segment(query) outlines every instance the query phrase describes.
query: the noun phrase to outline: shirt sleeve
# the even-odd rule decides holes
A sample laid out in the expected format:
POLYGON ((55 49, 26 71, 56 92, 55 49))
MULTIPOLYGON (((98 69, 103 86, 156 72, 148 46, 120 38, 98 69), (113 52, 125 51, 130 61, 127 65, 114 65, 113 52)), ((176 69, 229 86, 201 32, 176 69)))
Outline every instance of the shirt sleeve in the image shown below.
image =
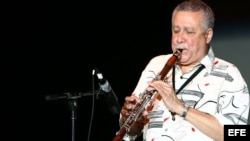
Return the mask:
POLYGON ((153 81, 162 69, 167 61, 171 56, 171 54, 167 55, 160 55, 153 58, 152 58, 142 72, 138 82, 132 94, 139 97, 139 95, 145 91, 148 85, 147 82, 153 81))
POLYGON ((227 72, 225 76, 225 80, 221 88, 220 94, 218 98, 218 111, 216 115, 215 115, 218 120, 224 125, 229 124, 247 124, 248 120, 249 108, 249 91, 246 83, 244 79, 236 66, 232 66, 230 67, 229 67, 227 72))

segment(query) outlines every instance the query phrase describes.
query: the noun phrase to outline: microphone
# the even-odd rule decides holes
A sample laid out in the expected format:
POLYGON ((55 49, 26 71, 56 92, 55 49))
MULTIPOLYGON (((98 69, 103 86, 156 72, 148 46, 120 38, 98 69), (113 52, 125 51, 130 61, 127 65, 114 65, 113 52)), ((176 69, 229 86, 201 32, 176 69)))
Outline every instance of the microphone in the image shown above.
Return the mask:
POLYGON ((120 112, 120 107, 117 96, 116 95, 111 87, 111 86, 108 81, 109 80, 104 79, 102 74, 96 67, 95 72, 96 70, 96 75, 99 81, 99 85, 102 92, 103 90, 105 100, 108 106, 109 111, 113 114, 119 114, 120 112))

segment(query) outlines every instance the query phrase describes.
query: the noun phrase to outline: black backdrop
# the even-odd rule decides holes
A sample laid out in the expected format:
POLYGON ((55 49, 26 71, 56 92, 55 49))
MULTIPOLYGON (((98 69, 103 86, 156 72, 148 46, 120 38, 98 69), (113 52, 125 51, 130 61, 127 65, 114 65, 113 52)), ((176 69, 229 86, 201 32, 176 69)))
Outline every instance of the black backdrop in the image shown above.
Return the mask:
MULTIPOLYGON (((6 32, 3 36, 6 43, 2 48, 2 82, 2 96, 3 104, 2 111, 3 124, 3 134, 9 140, 26 140, 67 141, 71 140, 71 113, 68 109, 68 105, 67 100, 63 99, 52 101, 46 101, 44 96, 51 95, 62 95, 66 92, 86 92, 92 90, 92 70, 97 67, 109 81, 121 104, 122 105, 125 96, 130 94, 135 86, 142 70, 150 59, 154 56, 160 54, 170 53, 170 39, 171 35, 170 28, 171 12, 174 6, 180 1, 173 0, 170 0, 158 3, 139 1, 100 2, 94 1, 90 2, 72 1, 19 1, 8 3, 3 13, 6 32)), ((118 115, 113 115, 109 112, 105 102, 101 99, 96 99, 93 122, 91 133, 90 140, 111 140, 118 129, 118 115)), ((89 130, 89 126, 92 104, 92 96, 84 96, 77 100, 77 115, 75 131, 76 137, 76 141, 86 141, 89 130)), ((216 20, 224 24, 229 20, 236 20, 245 18, 246 14, 244 10, 246 6, 240 4, 242 11, 227 13, 235 6, 234 4, 209 2, 214 9, 216 14, 216 20), (225 8, 221 8, 222 4, 225 8)))

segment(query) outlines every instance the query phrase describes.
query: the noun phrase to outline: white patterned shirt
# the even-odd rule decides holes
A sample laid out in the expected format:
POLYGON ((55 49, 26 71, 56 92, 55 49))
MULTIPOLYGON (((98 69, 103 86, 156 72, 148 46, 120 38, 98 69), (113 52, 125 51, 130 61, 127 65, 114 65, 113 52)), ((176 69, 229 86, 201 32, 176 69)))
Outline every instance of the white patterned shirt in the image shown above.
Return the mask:
MULTIPOLYGON (((211 46, 209 52, 202 60, 199 65, 198 65, 184 75, 176 64, 175 69, 175 90, 177 91, 182 85, 197 69, 200 64, 202 64, 206 67, 177 94, 178 98, 185 104, 191 107, 209 114, 215 116, 222 125, 229 124, 247 124, 249 108, 249 92, 246 83, 241 74, 236 66, 222 59, 215 57, 211 46)), ((212 139, 201 132, 193 125, 178 115, 174 115, 176 119, 173 122, 171 114, 164 104, 162 100, 158 100, 156 99, 153 104, 153 108, 148 115, 149 122, 144 126, 143 133, 143 140, 146 141, 212 141, 212 139)), ((147 82, 152 81, 155 77, 162 69, 165 64, 172 54, 160 55, 152 58, 143 71, 136 87, 132 94, 138 96, 143 93, 148 85, 147 82)), ((172 68, 167 75, 171 84, 172 78, 172 68)))

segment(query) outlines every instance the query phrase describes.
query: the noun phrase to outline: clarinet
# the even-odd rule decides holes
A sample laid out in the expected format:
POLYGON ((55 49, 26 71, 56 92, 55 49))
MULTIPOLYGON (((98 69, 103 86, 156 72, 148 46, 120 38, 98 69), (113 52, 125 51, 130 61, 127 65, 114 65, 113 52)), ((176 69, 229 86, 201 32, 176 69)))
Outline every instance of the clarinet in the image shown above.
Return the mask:
MULTIPOLYGON (((145 92, 141 94, 141 102, 136 104, 135 106, 128 117, 126 119, 123 124, 124 125, 121 125, 120 129, 116 134, 112 141, 122 141, 122 140, 124 136, 130 129, 137 120, 142 114, 146 108, 150 101, 152 96, 156 93, 158 93, 154 90, 152 91, 148 91, 146 90, 145 92)), ((175 65, 176 61, 180 58, 182 51, 181 49, 178 49, 169 59, 161 71, 153 80, 163 80, 172 67, 175 65)))

